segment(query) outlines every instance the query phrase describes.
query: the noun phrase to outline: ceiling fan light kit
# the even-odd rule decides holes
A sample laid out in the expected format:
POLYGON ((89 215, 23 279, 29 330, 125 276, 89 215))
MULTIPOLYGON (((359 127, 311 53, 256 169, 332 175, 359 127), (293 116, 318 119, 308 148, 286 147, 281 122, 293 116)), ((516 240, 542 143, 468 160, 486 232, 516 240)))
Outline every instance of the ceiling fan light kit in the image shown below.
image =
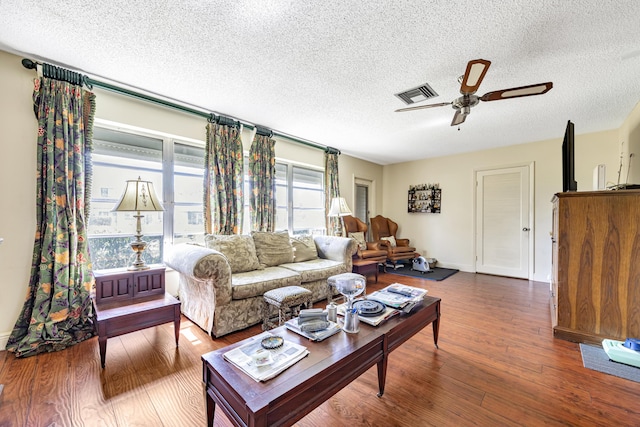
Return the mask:
POLYGON ((458 80, 461 82, 460 93, 463 95, 452 102, 433 104, 409 107, 396 110, 396 112, 402 112, 450 105, 456 111, 450 126, 457 126, 464 122, 466 118, 470 113, 471 107, 475 106, 481 101, 491 101, 543 94, 549 91, 553 86, 552 82, 541 83, 489 92, 480 97, 475 95, 487 72, 491 62, 483 59, 476 59, 468 62, 465 74, 458 80))

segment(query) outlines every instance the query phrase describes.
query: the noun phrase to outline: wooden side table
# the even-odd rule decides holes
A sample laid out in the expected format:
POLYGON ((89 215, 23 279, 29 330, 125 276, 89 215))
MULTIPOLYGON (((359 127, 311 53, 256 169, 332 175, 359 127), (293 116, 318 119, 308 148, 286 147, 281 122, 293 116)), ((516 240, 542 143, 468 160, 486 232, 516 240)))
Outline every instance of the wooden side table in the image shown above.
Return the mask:
POLYGON ((352 263, 353 267, 352 268, 352 272, 366 276, 369 274, 375 274, 375 283, 379 282, 378 281, 378 267, 379 261, 374 261, 359 259, 354 259, 352 263))
POLYGON ((176 345, 178 347, 180 327, 180 301, 171 295, 165 292, 164 267, 155 267, 149 270, 131 271, 124 269, 105 270, 93 273, 96 280, 96 294, 94 301, 96 324, 102 369, 105 365, 107 339, 113 337, 173 321, 176 345))

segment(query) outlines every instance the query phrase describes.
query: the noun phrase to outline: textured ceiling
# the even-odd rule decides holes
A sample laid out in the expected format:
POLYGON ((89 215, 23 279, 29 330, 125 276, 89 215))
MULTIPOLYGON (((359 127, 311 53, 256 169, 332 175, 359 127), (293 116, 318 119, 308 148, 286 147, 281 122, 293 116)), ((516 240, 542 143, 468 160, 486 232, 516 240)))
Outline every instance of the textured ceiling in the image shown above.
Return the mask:
POLYGON ((94 77, 116 81, 341 150, 345 154, 384 164, 562 137, 567 119, 574 121, 577 134, 618 128, 640 99, 640 2, 635 0, 477 1, 374 0, 360 1, 245 0, 225 1, 156 1, 0 0, 0 49, 68 67, 94 77), (476 106, 459 129, 449 126, 454 112, 449 106, 402 113, 393 111, 406 106, 393 94, 428 82, 439 96, 424 103, 450 102, 459 95, 458 77, 463 74, 468 61, 479 57, 493 62, 477 94, 552 80, 554 88, 545 95, 483 103, 476 106))

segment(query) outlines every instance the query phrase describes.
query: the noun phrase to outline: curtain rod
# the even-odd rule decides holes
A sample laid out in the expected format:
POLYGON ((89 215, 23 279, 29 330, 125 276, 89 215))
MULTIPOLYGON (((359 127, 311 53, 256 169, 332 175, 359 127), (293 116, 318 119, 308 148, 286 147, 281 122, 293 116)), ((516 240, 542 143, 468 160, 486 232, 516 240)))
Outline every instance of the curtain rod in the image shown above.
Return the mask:
MULTIPOLYGON (((211 121, 216 121, 216 116, 214 113, 200 110, 132 90, 102 81, 93 79, 85 75, 47 64, 42 63, 25 58, 21 62, 24 67, 28 69, 36 69, 38 64, 44 67, 48 67, 48 72, 52 78, 67 81, 76 84, 84 84, 90 88, 97 87, 114 92, 161 105, 204 118, 211 121)), ((322 145, 273 130, 273 135, 281 136, 295 142, 312 148, 324 150, 325 152, 340 154, 340 151, 332 147, 322 145)), ((237 119, 238 122, 251 129, 255 129, 257 126, 243 120, 237 119)), ((265 129, 261 125, 260 128, 265 129)))

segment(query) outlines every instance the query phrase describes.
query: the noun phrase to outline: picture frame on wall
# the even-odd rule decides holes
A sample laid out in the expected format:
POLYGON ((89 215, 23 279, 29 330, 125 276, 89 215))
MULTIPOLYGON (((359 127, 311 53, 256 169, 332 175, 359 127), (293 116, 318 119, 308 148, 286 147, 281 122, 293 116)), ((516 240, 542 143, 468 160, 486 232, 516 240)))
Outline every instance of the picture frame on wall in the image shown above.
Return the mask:
POLYGON ((410 186, 408 193, 408 213, 441 213, 441 190, 438 184, 422 184, 410 186))

